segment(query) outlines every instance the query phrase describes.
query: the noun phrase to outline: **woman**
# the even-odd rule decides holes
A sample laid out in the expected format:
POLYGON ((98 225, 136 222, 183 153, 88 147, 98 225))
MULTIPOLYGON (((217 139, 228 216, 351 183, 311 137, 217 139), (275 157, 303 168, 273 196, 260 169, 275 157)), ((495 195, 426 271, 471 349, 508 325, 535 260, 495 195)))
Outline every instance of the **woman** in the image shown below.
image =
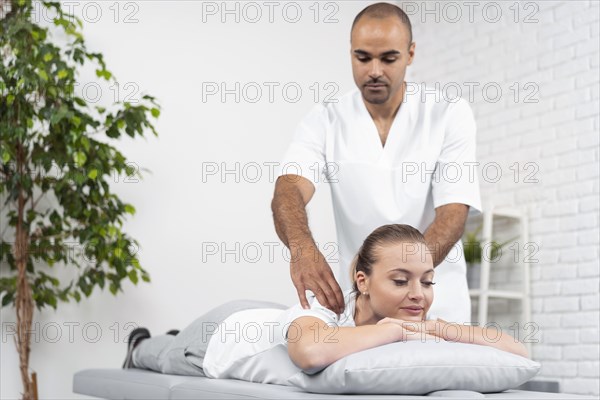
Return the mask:
POLYGON ((128 353, 123 368, 137 367, 173 374, 207 376, 215 378, 237 378, 248 375, 249 371, 243 371, 245 361, 278 345, 285 345, 290 358, 297 367, 308 373, 316 372, 350 354, 394 342, 408 340, 444 340, 490 346, 528 358, 525 346, 508 335, 495 331, 490 341, 482 328, 449 323, 440 319, 433 320, 427 313, 433 301, 434 270, 431 256, 423 236, 418 230, 408 225, 393 224, 379 227, 366 238, 353 262, 351 274, 355 286, 345 293, 345 312, 339 316, 321 305, 313 296, 310 309, 303 310, 299 304, 287 309, 275 303, 248 301, 231 302, 216 308, 196 320, 181 332, 174 331, 149 339, 150 335, 146 328, 137 328, 130 335, 128 353))

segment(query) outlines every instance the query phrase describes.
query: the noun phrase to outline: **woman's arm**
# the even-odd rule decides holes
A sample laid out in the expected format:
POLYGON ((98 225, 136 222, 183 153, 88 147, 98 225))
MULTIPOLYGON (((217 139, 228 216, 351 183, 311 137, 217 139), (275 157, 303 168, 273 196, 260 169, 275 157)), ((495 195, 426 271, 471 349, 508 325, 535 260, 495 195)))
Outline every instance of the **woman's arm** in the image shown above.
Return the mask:
POLYGON ((308 316, 303 316, 294 320, 288 331, 288 353, 293 362, 304 371, 317 371, 324 368, 347 355, 371 348, 405 339, 408 332, 401 326, 396 324, 367 325, 355 327, 345 327, 329 326, 319 318, 308 316))
POLYGON ((520 342, 515 340, 512 336, 505 334, 500 330, 486 328, 485 330, 477 326, 470 326, 458 324, 453 324, 442 321, 438 321, 442 327, 442 337, 447 341, 456 341, 464 343, 469 343, 494 347, 523 357, 529 357, 526 347, 520 342))
POLYGON ((437 320, 428 320, 422 323, 397 320, 402 322, 402 326, 407 330, 426 333, 443 338, 444 340, 449 341, 482 345, 493 347, 524 357, 529 358, 527 350, 525 346, 511 336, 503 333, 499 330, 487 328, 485 330, 477 326, 462 325, 457 323, 450 323, 439 319, 437 320))

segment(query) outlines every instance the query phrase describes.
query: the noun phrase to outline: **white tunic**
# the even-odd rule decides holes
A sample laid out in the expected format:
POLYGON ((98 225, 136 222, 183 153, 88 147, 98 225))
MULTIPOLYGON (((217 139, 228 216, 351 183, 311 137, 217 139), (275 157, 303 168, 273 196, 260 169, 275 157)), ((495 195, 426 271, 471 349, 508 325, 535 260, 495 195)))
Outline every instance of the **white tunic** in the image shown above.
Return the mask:
MULTIPOLYGON (((337 278, 343 291, 351 287, 349 272, 351 262, 366 237, 378 226, 394 223, 408 224, 424 232, 434 220, 436 207, 451 203, 463 203, 480 212, 481 203, 475 155, 476 139, 476 124, 469 103, 463 99, 448 101, 433 89, 424 90, 419 85, 407 83, 407 93, 397 113, 383 147, 376 126, 363 101, 360 91, 356 88, 333 103, 317 104, 297 127, 291 143, 278 169, 278 176, 289 174, 300 175, 312 182, 316 189, 324 182, 328 183, 331 190, 340 260, 337 278)), ((470 301, 466 280, 466 267, 460 240, 441 264, 435 268, 435 298, 430 312, 445 320, 461 323, 470 321, 470 301)))

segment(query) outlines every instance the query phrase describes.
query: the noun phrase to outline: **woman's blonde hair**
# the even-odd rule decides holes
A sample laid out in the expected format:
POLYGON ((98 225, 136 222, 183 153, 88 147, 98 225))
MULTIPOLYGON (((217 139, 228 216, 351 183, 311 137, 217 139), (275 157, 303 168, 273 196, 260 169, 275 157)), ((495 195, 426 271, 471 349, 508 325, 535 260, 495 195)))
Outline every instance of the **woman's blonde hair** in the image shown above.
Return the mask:
POLYGON ((356 292, 357 298, 360 294, 356 281, 356 273, 362 271, 369 277, 372 272, 372 266, 377 261, 376 256, 376 249, 387 244, 410 243, 420 243, 427 246, 424 236, 415 228, 409 225, 399 224, 388 224, 375 229, 364 241, 354 258, 351 264, 350 273, 350 279, 353 284, 353 292, 356 292))

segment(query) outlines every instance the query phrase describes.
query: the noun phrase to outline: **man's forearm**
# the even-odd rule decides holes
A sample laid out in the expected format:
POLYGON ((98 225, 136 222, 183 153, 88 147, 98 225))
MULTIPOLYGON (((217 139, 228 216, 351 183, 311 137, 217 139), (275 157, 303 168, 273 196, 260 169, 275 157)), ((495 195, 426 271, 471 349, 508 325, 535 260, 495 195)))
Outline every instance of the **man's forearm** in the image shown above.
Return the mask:
POLYGON ((468 206, 463 204, 453 203, 436 208, 436 216, 434 221, 427 229, 424 234, 425 239, 432 254, 434 267, 437 267, 445 258, 456 243, 463 236, 465 222, 468 212, 468 206))
POLYGON ((304 203, 300 191, 290 186, 285 187, 276 187, 275 194, 271 205, 273 214, 275 229, 277 234, 283 243, 291 250, 290 246, 301 246, 306 243, 315 244, 308 226, 308 219, 304 203))

